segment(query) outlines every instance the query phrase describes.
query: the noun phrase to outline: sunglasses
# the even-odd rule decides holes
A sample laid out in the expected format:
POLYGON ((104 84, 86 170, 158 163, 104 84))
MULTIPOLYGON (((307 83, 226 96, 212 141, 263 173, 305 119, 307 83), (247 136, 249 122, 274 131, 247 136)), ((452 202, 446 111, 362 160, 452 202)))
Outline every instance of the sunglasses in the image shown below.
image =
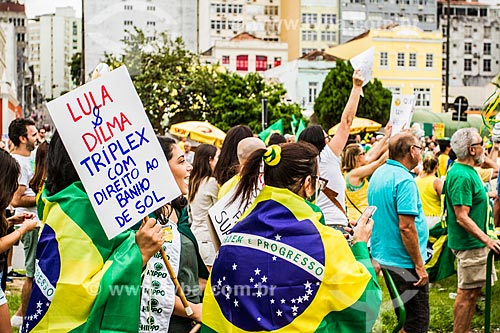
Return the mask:
POLYGON ((475 143, 474 143, 470 145, 471 147, 479 145, 479 146, 483 146, 484 144, 484 140, 479 141, 481 142, 475 143))
POLYGON ((328 180, 316 175, 312 175, 311 177, 316 181, 315 188, 316 191, 319 192, 324 190, 325 189, 328 182, 328 180))

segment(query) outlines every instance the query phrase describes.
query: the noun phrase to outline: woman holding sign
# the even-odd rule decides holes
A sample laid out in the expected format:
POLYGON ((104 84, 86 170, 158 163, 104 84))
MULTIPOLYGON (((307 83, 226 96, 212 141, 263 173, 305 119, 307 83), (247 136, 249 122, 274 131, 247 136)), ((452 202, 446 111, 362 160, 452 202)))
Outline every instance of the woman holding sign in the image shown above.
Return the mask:
POLYGON ((280 146, 275 145, 254 152, 245 163, 235 195, 248 202, 254 192, 261 163, 264 163, 265 186, 224 240, 215 261, 205 293, 203 309, 203 332, 269 331, 306 332, 370 332, 378 314, 381 301, 381 293, 373 267, 370 262, 366 243, 370 236, 373 223, 365 216, 355 228, 352 248, 350 249, 341 232, 323 225, 321 211, 306 199, 312 197, 326 186, 325 180, 319 177, 318 150, 308 143, 287 143, 280 146))
POLYGON ((75 331, 96 332, 100 331, 115 332, 138 332, 140 295, 130 290, 139 290, 142 268, 161 246, 163 238, 161 228, 153 218, 143 224, 138 231, 128 230, 109 240, 94 210, 58 132, 55 132, 49 147, 46 184, 38 203, 38 213, 44 223, 39 238, 33 287, 26 315, 23 322, 22 332, 66 332, 75 331))
POLYGON ((189 227, 189 222, 187 210, 187 201, 184 196, 188 193, 188 182, 192 167, 186 160, 184 154, 175 141, 169 138, 159 137, 159 141, 177 185, 181 191, 182 195, 176 199, 156 210, 154 214, 158 221, 162 225, 164 238, 163 247, 176 274, 179 282, 190 305, 194 312, 192 316, 186 317, 185 309, 180 299, 176 294, 175 288, 160 254, 156 253, 147 264, 143 279, 139 332, 190 332, 194 321, 201 322, 201 295, 208 276, 208 272, 199 253, 197 242, 189 227))

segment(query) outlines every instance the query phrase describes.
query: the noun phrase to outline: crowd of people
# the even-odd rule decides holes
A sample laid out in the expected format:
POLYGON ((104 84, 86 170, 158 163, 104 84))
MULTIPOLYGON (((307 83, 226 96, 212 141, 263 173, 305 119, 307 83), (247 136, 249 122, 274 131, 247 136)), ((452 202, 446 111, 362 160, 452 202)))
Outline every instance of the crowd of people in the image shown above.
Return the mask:
POLYGON ((6 279, 8 253, 17 242, 23 242, 26 272, 22 293, 22 303, 11 319, 5 296, 0 290, 0 332, 11 332, 11 326, 20 327, 21 332, 73 331, 146 332, 190 332, 196 323, 202 323, 202 332, 256 331, 323 332, 370 332, 379 314, 382 294, 377 278, 381 268, 394 283, 405 304, 406 314, 403 331, 409 333, 427 332, 429 327, 429 277, 424 264, 429 260, 427 248, 430 229, 446 220, 450 247, 457 259, 458 290, 454 308, 454 332, 468 332, 476 303, 486 279, 486 258, 490 250, 500 253, 500 243, 495 236, 494 213, 498 191, 491 183, 498 175, 497 157, 500 143, 493 143, 489 153, 477 130, 470 128, 459 129, 449 140, 420 137, 410 130, 392 134, 392 124, 386 124, 384 135, 363 141, 348 134, 358 107, 363 79, 357 70, 353 76, 353 87, 335 135, 330 137, 320 125, 308 126, 297 138, 272 135, 267 145, 243 124, 229 129, 221 149, 209 144, 201 144, 194 150, 189 141, 157 137, 181 195, 153 212, 133 227, 110 240, 106 236, 59 134, 55 130, 49 142, 45 137, 47 129, 37 129, 30 119, 16 119, 9 125, 10 153, 0 148, 0 212, 15 208, 15 214, 9 217, 3 212, 0 227, 0 265, 6 268, 0 277, 6 279), (226 195, 231 197, 230 204, 245 208, 240 220, 225 237, 219 238, 209 214, 211 208, 226 195), (116 292, 116 288, 127 286, 138 292, 116 292), (369 205, 377 208, 373 215, 364 213, 369 205), (163 259, 162 252, 166 253, 171 270, 163 259))

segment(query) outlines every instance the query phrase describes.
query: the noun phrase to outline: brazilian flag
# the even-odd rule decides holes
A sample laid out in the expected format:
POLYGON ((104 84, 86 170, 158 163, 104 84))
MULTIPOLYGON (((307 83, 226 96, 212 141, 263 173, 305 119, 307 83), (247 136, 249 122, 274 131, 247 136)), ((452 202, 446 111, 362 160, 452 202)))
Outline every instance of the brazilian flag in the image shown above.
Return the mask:
POLYGON ((379 312, 381 294, 365 243, 356 243, 351 250, 341 232, 320 224, 322 213, 314 210, 304 199, 285 189, 265 186, 240 221, 222 241, 222 245, 213 266, 203 300, 203 321, 202 332, 208 333, 219 332, 370 332, 379 312))
POLYGON ((432 256, 425 266, 431 283, 441 280, 455 274, 456 273, 455 262, 455 257, 448 245, 448 234, 446 224, 438 223, 429 230, 429 239, 428 246, 431 250, 432 256))
POLYGON ((76 182, 54 195, 49 196, 46 190, 42 193, 38 208, 44 222, 38 244, 36 266, 31 297, 21 332, 49 332, 53 333, 74 332, 137 332, 139 323, 140 294, 142 259, 140 251, 135 242, 135 232, 127 231, 109 240, 97 218, 81 182, 76 182))
POLYGON ((258 134, 258 137, 267 145, 269 141, 269 139, 273 133, 278 133, 282 135, 283 135, 283 119, 279 119, 279 120, 270 125, 269 127, 258 134))

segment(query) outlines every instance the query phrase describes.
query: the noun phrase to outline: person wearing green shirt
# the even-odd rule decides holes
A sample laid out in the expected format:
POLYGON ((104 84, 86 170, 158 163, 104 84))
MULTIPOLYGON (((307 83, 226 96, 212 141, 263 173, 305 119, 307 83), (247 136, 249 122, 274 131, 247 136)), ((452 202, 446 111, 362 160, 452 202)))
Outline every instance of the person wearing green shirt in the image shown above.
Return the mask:
MULTIPOLYGON (((486 281, 486 258, 490 250, 500 253, 500 242, 494 234, 493 222, 491 216, 488 203, 488 197, 482 182, 474 166, 480 165, 484 160, 484 143, 476 128, 464 128, 455 132, 451 139, 451 146, 458 158, 448 172, 444 187, 445 201, 447 211, 448 237, 449 246, 457 258, 458 284, 458 289, 454 307, 454 333, 469 332, 470 325, 478 297, 486 281)), ((497 280, 495 275, 491 281, 497 280)))

